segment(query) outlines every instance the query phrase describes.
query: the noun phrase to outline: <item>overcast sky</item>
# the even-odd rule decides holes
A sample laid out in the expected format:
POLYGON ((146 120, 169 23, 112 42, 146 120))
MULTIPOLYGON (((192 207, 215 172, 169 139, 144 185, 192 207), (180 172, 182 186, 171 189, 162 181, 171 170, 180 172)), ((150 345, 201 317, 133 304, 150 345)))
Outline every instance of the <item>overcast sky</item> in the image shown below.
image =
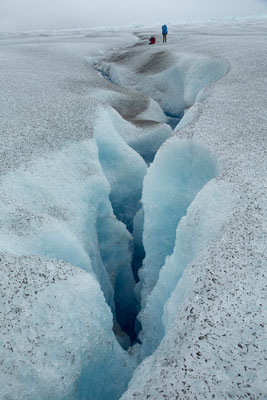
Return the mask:
POLYGON ((181 20, 190 20, 216 18, 223 16, 244 16, 256 14, 267 13, 267 0, 12 0, 11 0, 0 0, 0 31, 13 31, 20 30, 70 28, 101 26, 119 26, 131 24, 152 24, 156 22, 162 23, 173 22, 181 20))

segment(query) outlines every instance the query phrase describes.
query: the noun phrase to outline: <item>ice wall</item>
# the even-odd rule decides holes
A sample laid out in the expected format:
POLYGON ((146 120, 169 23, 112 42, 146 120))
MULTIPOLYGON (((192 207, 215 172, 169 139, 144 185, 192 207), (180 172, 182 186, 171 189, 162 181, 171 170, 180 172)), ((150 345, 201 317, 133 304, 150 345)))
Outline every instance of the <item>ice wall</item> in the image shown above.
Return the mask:
POLYGON ((158 279, 159 272, 165 261, 166 257, 172 254, 174 247, 176 235, 176 229, 180 220, 186 213, 188 207, 202 187, 211 179, 215 176, 216 172, 215 162, 207 148, 191 140, 180 140, 175 136, 166 142, 159 150, 145 177, 142 198, 144 213, 144 223, 143 242, 146 255, 142 267, 139 271, 142 306, 144 306, 148 295, 150 294, 158 279))
POLYGON ((144 213, 143 206, 136 214, 133 221, 133 232, 134 244, 134 248, 133 265, 132 263, 133 270, 134 276, 135 274, 136 281, 139 281, 138 271, 142 265, 143 260, 145 256, 145 254, 143 242, 143 237, 144 217, 144 213))
MULTIPOLYGON (((140 167, 141 162, 138 158, 135 153, 136 152, 144 159, 147 164, 152 162, 156 153, 161 145, 171 136, 172 130, 167 123, 168 119, 163 112, 159 105, 151 99, 149 99, 147 109, 135 118, 129 118, 129 121, 121 116, 114 108, 110 107, 107 108, 105 114, 103 111, 97 124, 96 133, 99 133, 98 138, 99 143, 103 134, 98 132, 104 132, 110 129, 120 135, 127 145, 136 151, 130 154, 137 160, 139 160, 137 163, 140 167)), ((133 215, 128 199, 125 205, 124 215, 126 212, 126 205, 129 205, 128 220, 133 218, 133 215)), ((100 157, 107 165, 110 155, 106 158, 110 143, 105 153, 100 157)), ((131 169, 135 170, 139 166, 135 167, 132 163, 131 169)), ((127 167, 127 169, 130 176, 132 173, 127 167)), ((119 219, 123 218, 123 212, 120 218, 118 213, 119 219)), ((126 165, 127 161, 125 158, 124 162, 126 165)), ((114 188, 113 193, 114 195, 116 187, 114 188)), ((107 168, 108 177, 110 175, 107 168)), ((122 188, 118 190, 121 192, 122 188)))
MULTIPOLYGON (((1 214, 0 251, 13 254, 14 261, 8 261, 8 269, 3 271, 2 282, 8 282, 15 274, 14 285, 22 282, 16 280, 20 265, 25 262, 25 280, 30 282, 21 296, 33 296, 39 292, 39 282, 30 281, 30 277, 35 269, 38 277, 44 277, 44 295, 29 305, 23 302, 23 313, 14 330, 14 353, 22 355, 16 366, 13 358, 9 368, 16 368, 12 386, 14 393, 22 392, 25 399, 63 399, 81 398, 100 400, 104 398, 117 399, 127 383, 134 364, 116 340, 112 330, 114 320, 117 337, 124 348, 130 344, 125 331, 130 335, 134 330, 134 322, 137 310, 133 276, 131 268, 132 248, 132 237, 124 224, 116 219, 109 197, 117 181, 126 186, 126 173, 131 174, 132 184, 130 188, 137 204, 140 196, 143 177, 147 167, 142 158, 127 145, 110 124, 108 116, 104 111, 101 125, 96 126, 95 139, 67 144, 62 150, 50 153, 6 175, 1 178, 1 214), (28 338, 23 334, 25 322, 30 332, 37 331, 47 339, 32 362, 24 351, 28 338), (46 273, 42 272, 48 265, 56 271, 59 264, 64 271, 65 264, 59 259, 72 264, 71 271, 77 271, 77 282, 66 275, 67 282, 54 284, 53 276, 46 285, 46 273), (54 367, 49 369, 53 362, 61 376, 49 379, 55 372, 54 367), (35 257, 24 258, 33 255, 51 258, 51 262, 35 257), (31 369, 23 367, 31 362, 31 369), (104 173, 105 171, 110 181, 110 185, 104 173), (66 331, 66 338, 60 334, 66 331), (45 348, 49 349, 46 358, 45 348), (112 310, 112 315, 105 299, 112 310), (130 172, 131 162, 134 166, 130 172), (53 342, 52 337, 59 338, 53 342)), ((4 364, 2 373, 7 374, 9 366, 4 364)), ((126 195, 130 208, 132 199, 126 195)), ((10 306, 16 315, 12 299, 10 306)), ((17 290, 14 286, 8 296, 17 290)))
POLYGON ((147 166, 143 159, 122 140, 122 138, 116 130, 117 126, 126 122, 125 131, 130 124, 123 120, 113 109, 102 112, 94 131, 98 148, 99 160, 103 169, 104 173, 108 180, 111 188, 110 197, 114 212, 117 218, 121 221, 126 224, 127 228, 132 232, 132 222, 134 217, 140 206, 139 201, 141 197, 144 177, 146 173, 147 166))
POLYGON ((123 225, 117 221, 114 215, 108 198, 110 189, 102 170, 98 157, 98 149, 95 141, 84 141, 79 143, 70 144, 60 151, 33 162, 25 168, 21 168, 3 177, 1 181, 1 199, 2 206, 1 221, 3 228, 0 237, 0 249, 18 255, 29 255, 33 254, 61 259, 95 274, 110 306, 114 309, 113 298, 113 285, 116 274, 121 267, 130 268, 129 241, 131 237, 123 225), (99 218, 102 222, 101 231, 107 230, 112 233, 106 241, 105 245, 110 247, 111 251, 102 259, 98 241, 98 236, 99 218), (119 246, 114 246, 115 241, 119 246))
POLYGON ((175 57, 174 65, 156 74, 140 76, 136 85, 139 90, 147 94, 160 104, 161 107, 168 116, 181 118, 184 114, 184 110, 190 107, 195 103, 197 96, 201 90, 224 75, 228 69, 227 65, 221 60, 201 55, 181 54, 178 53, 175 57))
POLYGON ((164 336, 166 330, 170 329, 177 315, 177 311, 182 300, 185 295, 190 289, 190 282, 182 287, 177 285, 186 267, 198 256, 202 249, 206 248, 212 240, 216 240, 223 227, 231 217, 233 211, 233 205, 236 201, 236 197, 232 185, 212 180, 199 192, 189 207, 185 215, 180 221, 176 230, 176 236, 174 250, 171 255, 166 257, 164 265, 160 271, 157 283, 151 293, 147 298, 146 305, 139 315, 143 330, 140 335, 142 345, 140 348, 140 357, 141 359, 150 354, 155 350, 164 336))
MULTIPOLYGON (((99 120, 95 128, 94 134, 98 148, 98 155, 103 171, 109 182, 111 190, 109 197, 116 217, 126 225, 130 232, 133 228, 133 219, 140 207, 139 201, 142 194, 143 180, 147 170, 147 166, 144 160, 130 147, 125 142, 117 131, 118 121, 123 120, 114 110, 108 109, 100 113, 99 120)), ((102 244, 102 253, 104 261, 112 258, 112 265, 120 265, 115 282, 115 293, 116 315, 121 328, 129 334, 132 340, 135 338, 135 331, 134 326, 138 307, 134 290, 135 283, 131 268, 125 268, 125 265, 129 266, 128 260, 123 259, 119 253, 114 254, 115 249, 113 243, 104 243, 103 238, 99 237, 102 244)), ((108 238, 113 235, 111 225, 111 230, 104 232, 104 237, 108 238)), ((101 221, 99 227, 103 232, 103 225, 101 221)), ((115 240, 119 240, 117 235, 115 240)))

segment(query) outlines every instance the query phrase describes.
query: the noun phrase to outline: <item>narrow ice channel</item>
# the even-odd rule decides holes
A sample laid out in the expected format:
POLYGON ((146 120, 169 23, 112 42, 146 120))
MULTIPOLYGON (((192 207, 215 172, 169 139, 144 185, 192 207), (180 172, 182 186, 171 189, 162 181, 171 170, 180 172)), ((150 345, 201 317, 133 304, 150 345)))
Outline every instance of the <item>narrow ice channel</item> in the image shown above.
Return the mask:
MULTIPOLYGON (((132 126, 113 110, 109 110, 109 117, 118 132, 128 144, 142 156, 149 166, 143 180, 137 179, 140 187, 130 187, 133 179, 132 168, 120 176, 120 182, 116 188, 111 184, 112 189, 110 197, 114 212, 118 219, 125 223, 128 229, 132 233, 134 241, 132 268, 137 285, 135 291, 137 298, 137 309, 141 310, 135 325, 138 333, 141 328, 141 323, 145 325, 149 318, 145 313, 146 299, 156 285, 160 271, 165 261, 166 257, 172 255, 176 238, 176 228, 191 203, 203 186, 210 180, 216 176, 216 163, 208 149, 192 140, 181 140, 177 134, 172 135, 194 119, 193 105, 205 98, 204 89, 210 84, 224 75, 227 71, 227 67, 223 61, 204 56, 185 54, 179 54, 174 65, 159 72, 151 75, 143 73, 151 63, 151 57, 156 62, 157 52, 144 61, 144 65, 138 68, 139 73, 128 72, 127 66, 110 62, 103 60, 87 59, 88 63, 94 67, 103 77, 116 85, 124 85, 131 86, 149 96, 163 112, 165 116, 165 124, 161 125, 156 135, 154 130, 149 140, 144 140, 148 133, 144 131, 142 135, 135 133, 135 144, 131 140, 132 134, 122 134, 123 130, 131 132, 132 126), (154 148, 154 153, 147 157, 153 140, 158 144, 154 148), (173 129, 166 132, 166 123, 173 129), (127 190, 128 201, 124 194, 127 190)), ((106 176, 110 176, 109 182, 114 181, 114 166, 110 165, 109 149, 106 149, 106 154, 101 157, 106 176)), ((145 351, 146 356, 156 348, 151 339, 151 349, 145 351)), ((150 113, 155 118, 155 112, 151 110, 144 113, 146 119, 150 113)), ((139 339, 144 340, 144 331, 140 332, 139 339)), ((102 122, 103 129, 107 122, 102 122)), ((140 115, 141 121, 144 116, 140 115)))
MULTIPOLYGON (((123 202, 123 186, 118 185, 110 197, 115 215, 126 224, 133 236, 134 241, 132 269, 137 284, 135 288, 137 317, 133 326, 134 332, 130 338, 139 337, 131 351, 135 358, 140 362, 157 348, 164 336, 167 323, 164 313, 164 308, 176 286, 186 267, 197 254, 200 244, 207 243, 212 235, 195 245, 197 241, 193 233, 191 238, 183 226, 183 220, 191 204, 203 187, 217 175, 216 162, 208 148, 193 140, 182 139, 176 134, 166 138, 164 134, 154 154, 149 160, 144 157, 149 166, 143 180, 137 181, 142 183, 142 188, 135 186, 127 196, 130 201, 123 202), (164 272, 159 280, 161 268, 164 272), (183 242, 186 236, 188 243, 183 242), (119 197, 121 202, 115 198, 119 197)), ((170 125, 172 129, 177 130, 193 120, 194 115, 190 107, 205 97, 203 90, 206 86, 226 73, 227 68, 221 61, 204 58, 196 59, 187 55, 180 59, 177 66, 152 77, 140 79, 141 83, 135 83, 135 88, 142 90, 158 103, 167 117, 166 123, 170 125), (159 87, 164 85, 164 98, 154 89, 159 87), (182 119, 185 107, 187 111, 186 118, 182 119), (188 74, 183 73, 186 65, 188 69, 188 74)), ((116 77, 128 74, 120 74, 116 65, 110 66, 100 62, 95 67, 107 79, 116 84, 126 83, 123 79, 116 83, 116 77)), ((141 155, 147 154, 150 143, 140 138, 140 143, 133 148, 141 155)), ((121 177, 121 182, 132 182, 133 176, 131 171, 129 176, 121 177)), ((108 161, 106 171, 112 175, 112 167, 108 161)), ((107 152, 103 159, 104 164, 109 157, 107 152)), ((114 115, 110 118, 120 120, 120 116, 114 115)))
MULTIPOLYGON (((164 336, 165 330, 164 308, 184 270, 198 250, 199 246, 191 246, 190 236, 187 243, 180 240, 187 233, 182 220, 192 204, 205 185, 216 176, 216 163, 208 149, 192 139, 181 139, 178 133, 173 134, 169 126, 165 123, 150 131, 133 130, 132 124, 111 108, 100 109, 93 139, 69 145, 60 151, 43 158, 2 178, 4 210, 3 219, 10 232, 15 220, 18 228, 12 233, 0 234, 0 250, 19 256, 35 255, 52 259, 62 260, 85 271, 90 274, 92 295, 90 306, 97 310, 83 329, 79 325, 73 337, 73 345, 78 352, 72 358, 72 372, 66 373, 68 383, 55 378, 54 382, 57 392, 47 395, 45 381, 40 391, 24 399, 38 399, 118 400, 126 388, 132 374, 138 363, 155 350, 164 336), (179 245, 182 249, 177 270, 167 266, 177 264, 176 252, 179 245), (21 235, 18 222, 23 217, 26 222, 21 235), (171 283, 168 274, 169 270, 173 272, 171 283), (127 128, 131 134, 126 138, 127 128), (9 204, 5 199, 13 199, 9 204)), ((191 107, 199 100, 198 93, 206 86, 226 72, 226 66, 217 60, 201 59, 186 55, 179 58, 176 66, 154 75, 135 77, 135 89, 144 91, 163 113, 174 116, 183 115, 185 108, 191 107), (160 99, 157 89, 163 85, 165 96, 160 99)), ((59 342, 53 353, 64 359, 66 352, 63 341, 59 342)), ((105 72, 104 76, 113 79, 106 71, 107 65, 100 62, 97 68, 105 72)), ((75 325, 75 314, 70 322, 66 314, 66 327, 75 325)), ((67 304, 66 313, 71 306, 66 299, 61 304, 62 309, 67 304)), ((114 65, 111 69, 120 77, 120 72, 114 65)))

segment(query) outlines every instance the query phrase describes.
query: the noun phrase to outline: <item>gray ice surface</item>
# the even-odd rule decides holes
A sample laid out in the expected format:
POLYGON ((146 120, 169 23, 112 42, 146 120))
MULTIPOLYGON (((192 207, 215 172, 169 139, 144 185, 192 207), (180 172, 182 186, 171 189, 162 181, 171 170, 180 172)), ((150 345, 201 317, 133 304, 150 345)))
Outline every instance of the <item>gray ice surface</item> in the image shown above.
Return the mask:
MULTIPOLYGON (((225 76, 201 91, 200 96, 195 98, 186 69, 188 96, 183 105, 191 108, 187 123, 173 134, 172 140, 193 140, 207 147, 218 163, 218 174, 212 184, 229 186, 233 193, 233 207, 231 215, 221 221, 221 228, 215 239, 197 255, 185 271, 165 306, 166 321, 171 316, 166 327, 166 335, 156 351, 137 368, 122 399, 226 399, 230 398, 265 399, 267 394, 264 378, 264 362, 265 338, 263 309, 266 304, 263 287, 266 277, 266 266, 263 223, 266 203, 266 172, 267 78, 266 19, 260 19, 219 24, 170 26, 167 45, 162 45, 160 34, 152 29, 99 32, 82 31, 64 32, 44 32, 12 35, 0 34, 0 136, 0 169, 3 182, 8 175, 22 169, 26 171, 30 163, 38 163, 39 158, 53 156, 70 144, 93 141, 94 128, 101 109, 112 107, 128 122, 135 123, 129 128, 130 142, 141 126, 148 133, 154 125, 165 126, 166 118, 156 104, 160 91, 165 100, 164 106, 169 106, 168 81, 157 81, 157 87, 148 85, 177 63, 185 68, 201 58, 221 61, 229 68, 225 76), (107 81, 91 66, 98 63, 114 77, 113 82, 107 81), (149 47, 147 42, 152 33, 157 35, 157 44, 149 47)), ((27 257, 2 254, 0 266, 4 284, 13 286, 16 291, 15 301, 25 304, 26 313, 53 306, 53 279, 66 281, 65 287, 79 307, 87 300, 94 308, 95 302, 87 296, 85 287, 93 285, 103 309, 96 329, 101 330, 101 318, 105 319, 105 305, 98 286, 86 272, 78 272, 70 265, 54 259, 50 262, 37 256, 27 257), (50 298, 43 296, 40 303, 33 289, 41 290, 48 285, 50 298), (50 273, 40 278, 32 273, 32 268, 40 268, 42 275, 48 265, 50 273), (33 275, 30 300, 24 286, 33 275), (77 299, 71 285, 83 285, 77 299)), ((12 222, 10 231, 22 238, 32 219, 41 225, 47 215, 38 215, 38 203, 31 214, 12 198, 5 198, 5 188, 0 185, 0 196, 5 217, 12 222), (9 207, 15 203, 16 219, 9 215, 9 207)), ((3 291, 1 306, 8 314, 3 325, 11 318, 19 334, 24 323, 35 319, 30 315, 19 325, 20 306, 13 302, 12 289, 3 291)), ((74 337, 74 342, 70 344, 80 354, 90 349, 91 339, 85 338, 81 349, 74 329, 68 332, 71 322, 64 315, 63 322, 67 338, 74 337)), ((20 350, 19 367, 13 354, 8 368, 21 368, 28 355, 20 350)), ((72 218, 67 216, 55 204, 53 217, 60 221, 72 218)), ((83 324, 81 312, 77 317, 77 324, 86 330, 90 325, 90 310, 83 324)), ((68 369, 62 375, 72 383, 79 374, 79 363, 72 375, 68 369)), ((7 329, 5 325, 1 340, 5 342, 5 356, 14 350, 8 347, 7 329)), ((60 298, 56 304, 58 316, 64 310, 72 309, 72 304, 62 305, 60 298)), ((70 384, 58 386, 57 400, 68 392, 70 384)), ((127 365, 129 357, 118 352, 118 364, 127 365)), ((17 336, 18 349, 27 345, 29 339, 17 336)), ((57 322, 48 335, 57 334, 61 329, 57 322)), ((21 387, 22 375, 18 371, 16 391, 21 387)), ((31 346, 34 356, 39 343, 32 341, 31 346)), ((112 334, 109 342, 106 325, 105 343, 114 343, 112 334)), ((49 369, 49 363, 42 359, 41 367, 49 369)), ((209 207, 208 200, 195 208, 209 207)), ((94 175, 95 171, 86 169, 84 175, 94 175)), ((33 360, 35 356, 28 359, 31 371, 33 360)), ((62 363, 63 346, 58 355, 62 363)), ((35 340, 36 336, 28 326, 31 336, 35 340)), ((120 134, 128 142, 125 132, 120 134)), ((38 319, 38 329, 42 329, 38 319)))
MULTIPOLYGON (((123 400, 142 399, 265 399, 267 395, 265 376, 266 366, 264 355, 266 351, 266 295, 264 291, 266 283, 266 188, 267 76, 266 20, 223 25, 173 27, 168 36, 168 41, 163 50, 172 53, 186 53, 218 57, 227 63, 229 71, 225 76, 207 88, 201 96, 204 100, 195 104, 192 109, 194 116, 184 128, 174 133, 177 138, 195 140, 208 146, 218 163, 219 173, 214 183, 229 185, 233 193, 232 216, 222 224, 220 235, 207 247, 202 250, 185 271, 165 308, 165 312, 171 316, 165 336, 157 350, 138 367, 130 383, 128 391, 122 396, 123 400)), ((207 197, 206 203, 200 205, 199 213, 210 205, 207 197)), ((210 229, 214 228, 211 214, 210 219, 210 229)), ((198 226, 198 218, 196 214, 194 225, 198 226)))

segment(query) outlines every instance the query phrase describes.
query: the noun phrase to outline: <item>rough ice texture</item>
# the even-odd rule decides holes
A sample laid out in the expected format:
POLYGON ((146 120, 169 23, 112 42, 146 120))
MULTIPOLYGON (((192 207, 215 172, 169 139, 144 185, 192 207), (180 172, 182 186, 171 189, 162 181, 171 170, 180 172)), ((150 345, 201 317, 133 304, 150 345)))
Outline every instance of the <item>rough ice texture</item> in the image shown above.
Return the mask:
POLYGON ((171 138, 159 150, 153 163, 150 167, 144 181, 144 186, 142 198, 144 213, 144 223, 143 242, 146 255, 141 269, 139 272, 142 302, 143 307, 145 304, 146 298, 156 284, 159 272, 164 263, 166 256, 172 254, 175 242, 175 234, 177 226, 180 220, 185 214, 188 207, 196 195, 204 185, 206 183, 215 176, 216 172, 215 162, 209 152, 206 148, 193 141, 183 141, 171 138))
POLYGON ((167 115, 181 117, 185 109, 192 106, 195 102, 200 91, 211 83, 223 76, 227 72, 228 68, 227 64, 221 59, 200 54, 195 54, 179 53, 174 48, 174 55, 167 51, 151 51, 145 56, 139 53, 137 60, 133 60, 134 68, 129 69, 126 58, 124 64, 111 62, 112 58, 96 63, 95 67, 105 75, 110 77, 113 82, 121 86, 126 85, 130 85, 134 87, 139 91, 148 95, 158 103, 167 115))
POLYGON ((110 188, 102 170, 98 157, 98 149, 94 141, 84 141, 67 146, 63 149, 29 164, 27 170, 21 168, 4 176, 1 180, 1 192, 0 199, 2 206, 2 211, 0 215, 2 227, 0 238, 0 249, 19 255, 28 255, 33 254, 60 259, 64 260, 95 274, 99 281, 102 289, 109 304, 113 309, 113 289, 117 276, 123 268, 128 277, 130 272, 130 263, 129 242, 131 238, 124 225, 115 219, 109 199, 110 188))
POLYGON ((198 194, 189 207, 185 216, 179 222, 176 232, 176 237, 174 249, 171 255, 166 257, 165 262, 160 271, 158 280, 150 295, 147 297, 145 305, 139 316, 143 329, 140 335, 142 343, 140 350, 141 358, 152 353, 157 347, 172 323, 176 316, 177 310, 185 292, 189 288, 185 287, 182 291, 175 290, 175 295, 171 295, 175 288, 185 269, 198 254, 202 249, 206 247, 212 240, 216 240, 222 228, 230 218, 232 209, 236 200, 232 187, 223 183, 216 184, 214 179, 198 194), (167 311, 164 307, 169 299, 167 311), (212 219, 212 227, 210 222, 212 219))
POLYGON ((129 230, 132 230, 132 221, 136 213, 140 207, 139 201, 142 194, 143 180, 147 170, 147 166, 143 159, 132 149, 125 143, 117 131, 112 121, 112 117, 122 119, 115 111, 109 110, 101 113, 95 128, 95 136, 98 147, 98 154, 101 165, 111 187, 110 198, 115 214, 119 220, 126 224, 129 230))
MULTIPOLYGON (((34 34, 27 37, 21 36, 1 41, 1 66, 0 77, 3 94, 0 99, 3 116, 0 121, 1 141, 0 222, 0 250, 10 254, 1 258, 0 266, 1 280, 5 289, 12 280, 11 291, 3 291, 0 306, 3 318, 1 322, 1 342, 8 347, 8 339, 13 343, 11 360, 4 354, 5 363, 1 361, 1 385, 0 398, 7 399, 19 398, 28 399, 98 398, 107 397, 115 400, 125 389, 134 364, 117 343, 113 331, 113 318, 110 308, 119 320, 135 301, 133 276, 130 267, 131 260, 130 243, 132 239, 125 226, 116 219, 109 199, 110 187, 99 160, 99 148, 93 136, 93 128, 98 117, 99 105, 93 95, 96 87, 109 88, 107 83, 84 63, 83 56, 89 52, 93 54, 102 47, 106 50, 115 46, 118 40, 112 39, 106 44, 106 37, 91 40, 80 38, 76 46, 69 44, 76 38, 40 38, 34 34), (7 338, 6 331, 9 321, 15 319, 16 324, 7 338), (17 318, 16 305, 22 302, 21 318, 17 318), (66 281, 57 283, 58 275, 66 276, 66 281), (35 339, 36 335, 44 338, 41 346, 35 339), (37 299, 32 304, 30 295, 38 293, 37 299), (29 349, 28 340, 28 330, 33 338, 29 349), (120 315, 115 314, 115 303, 119 305, 120 315), (23 284, 24 276, 27 283, 25 297, 23 284), (38 79, 31 79, 38 71, 38 79), (49 286, 42 292, 42 285, 49 286), (53 272, 46 275, 47 268, 53 272), (105 381, 106 389, 100 384, 105 381), (16 373, 8 374, 16 368, 16 373), (98 45, 89 47, 97 41, 98 45), (122 281, 128 282, 123 287, 122 281), (39 299, 39 292, 44 294, 39 299)), ((122 139, 117 144, 117 154, 123 149, 132 152, 122 139)), ((121 36, 120 44, 126 44, 131 35, 121 36)), ((125 347, 128 338, 123 335, 119 339, 125 347)), ((112 133, 107 126, 107 139, 111 140, 112 133)), ((143 169, 147 168, 142 160, 143 169)))
MULTIPOLYGON (((180 51, 188 51, 222 57, 231 67, 226 76, 207 89, 193 108, 194 118, 190 118, 176 134, 177 139, 193 139, 207 146, 218 162, 218 176, 199 193, 178 226, 174 253, 167 259, 152 293, 144 313, 152 313, 144 324, 146 331, 160 336, 161 343, 151 356, 145 359, 135 372, 126 393, 122 396, 122 400, 139 399, 227 399, 231 398, 264 399, 267 393, 264 374, 266 369, 264 356, 265 346, 264 283, 266 279, 263 220, 266 215, 266 193, 262 184, 266 176, 266 102, 266 89, 263 84, 267 79, 265 66, 266 42, 262 34, 267 22, 260 20, 254 24, 237 25, 231 28, 222 26, 195 26, 193 33, 179 26, 180 51), (161 309, 163 304, 163 320, 158 324, 151 316, 161 309), (173 281, 166 271, 173 273, 173 281)), ((178 36, 173 35, 164 48, 166 52, 174 50, 178 36)), ((150 347, 148 334, 145 339, 146 345, 150 347)))
POLYGON ((17 257, 2 252, 0 258, 1 262, 0 277, 1 303, 0 322, 1 327, 0 340, 1 344, 0 373, 1 399, 41 400, 72 399, 90 399, 117 398, 125 387, 125 382, 132 369, 130 357, 120 347, 112 333, 112 315, 106 304, 98 283, 94 276, 63 262, 33 256, 29 257, 17 257), (105 370, 105 387, 101 384, 103 379, 100 370, 105 370), (80 380, 83 375, 87 377, 86 381, 80 380))
MULTIPOLYGON (((132 351, 139 358, 159 348, 138 367, 122 399, 236 398, 261 399, 267 397, 264 385, 263 298, 264 269, 263 216, 266 147, 264 143, 266 131, 266 21, 259 19, 246 23, 173 27, 167 45, 146 46, 148 30, 134 31, 140 38, 138 45, 115 51, 103 60, 103 52, 115 46, 136 43, 136 37, 122 32, 88 32, 53 34, 44 37, 39 34, 1 36, 0 105, 3 115, 0 121, 1 137, 0 171, 2 178, 0 187, 1 207, 1 249, 10 252, 1 257, 1 276, 5 289, 1 298, 1 311, 4 316, 1 332, 7 355, 1 367, 4 377, 2 386, 7 398, 43 399, 117 399, 125 388, 133 367, 127 353, 119 347, 112 332, 112 316, 96 281, 96 277, 113 309, 113 285, 122 288, 121 267, 127 265, 125 277, 129 276, 130 253, 128 247, 130 236, 123 225, 115 219, 109 199, 110 187, 98 158, 98 147, 93 136, 100 109, 112 106, 120 116, 109 113, 120 150, 126 149, 126 158, 131 152, 118 139, 117 133, 149 163, 160 145, 171 134, 163 111, 177 118, 192 105, 172 140, 176 147, 181 140, 197 142, 200 148, 208 148, 218 163, 218 176, 199 192, 172 236, 173 253, 165 260, 143 313, 149 315, 144 325, 144 355, 137 344, 132 351), (85 62, 85 56, 99 63, 98 68, 121 87, 105 79, 85 62), (10 337, 16 345, 16 357, 8 346, 10 337), (17 303, 23 304, 22 318, 18 320, 17 303), (46 260, 48 256, 74 263, 77 269, 60 260, 46 260), (50 341, 40 346, 39 332, 50 341), (74 361, 66 357, 66 349, 76 355, 74 361), (151 153, 154 131, 157 136, 156 144, 151 153), (15 368, 16 375, 8 376, 10 368, 15 368), (213 80, 221 77, 228 71, 227 75, 213 85, 213 80), (46 273, 45 277, 34 274, 40 270, 46 273), (6 335, 9 323, 15 328, 6 335), (27 353, 30 338, 32 353, 27 353), (30 284, 28 289, 24 280, 25 275, 30 284), (47 287, 47 276, 53 278, 47 287), (25 257, 27 253, 41 256, 25 257), (155 333, 150 345, 148 338, 155 333), (9 282, 15 285, 8 291, 9 282)), ((134 219, 135 244, 139 247, 142 228, 142 211, 134 219)), ((113 132, 108 123, 107 136, 113 132)), ((156 184, 164 186, 163 179, 156 184)))
POLYGON ((262 256, 263 246, 262 239, 251 225, 251 216, 256 224, 260 224, 260 217, 254 220, 256 203, 243 208, 247 219, 241 221, 239 212, 235 212, 228 225, 224 227, 224 236, 220 241, 216 240, 197 257, 184 272, 168 304, 168 309, 172 311, 166 335, 157 351, 143 362, 134 374, 130 387, 122 399, 138 398, 171 399, 178 397, 188 399, 195 398, 235 398, 264 399, 266 394, 265 379, 265 363, 263 355, 265 350, 264 282, 265 278, 263 269, 264 261, 262 256))

